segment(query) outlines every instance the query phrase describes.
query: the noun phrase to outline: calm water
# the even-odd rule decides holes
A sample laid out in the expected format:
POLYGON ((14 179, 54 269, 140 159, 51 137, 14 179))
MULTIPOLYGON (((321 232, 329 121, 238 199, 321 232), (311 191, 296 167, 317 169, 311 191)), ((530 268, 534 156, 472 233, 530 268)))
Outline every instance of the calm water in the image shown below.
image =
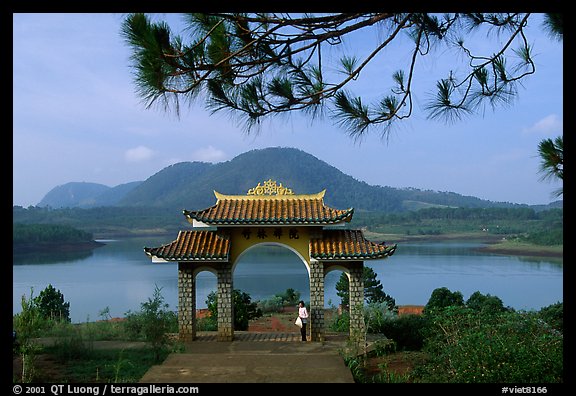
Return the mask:
MULTIPOLYGON (((398 305, 425 305, 434 289, 442 287, 461 292, 465 300, 475 291, 500 297, 505 305, 518 309, 535 310, 563 300, 563 261, 559 259, 518 257, 479 253, 472 250, 482 244, 467 242, 435 242, 431 243, 402 243, 392 258, 364 262, 374 269, 386 292, 393 297, 398 305)), ((66 301, 70 303, 70 316, 74 323, 101 319, 100 312, 108 307, 112 316, 122 316, 128 311, 139 311, 141 303, 151 297, 156 285, 162 288, 162 294, 172 310, 177 310, 177 263, 153 264, 143 251, 144 246, 154 247, 172 241, 171 237, 149 237, 105 241, 106 245, 87 253, 25 257, 14 257, 13 274, 13 313, 21 312, 21 295, 29 296, 32 288, 36 297, 49 283, 62 292, 66 301)), ((304 300, 309 301, 309 289, 307 273, 304 265, 290 250, 274 246, 263 246, 252 250, 242 257, 234 272, 234 287, 250 294, 252 301, 266 299, 289 288, 299 291, 304 300)), ((216 289, 216 276, 204 271, 197 278, 197 308, 203 308, 208 294, 216 289)), ((326 307, 338 305, 340 301, 336 294, 335 286, 341 274, 341 270, 327 274, 325 290, 326 307)))

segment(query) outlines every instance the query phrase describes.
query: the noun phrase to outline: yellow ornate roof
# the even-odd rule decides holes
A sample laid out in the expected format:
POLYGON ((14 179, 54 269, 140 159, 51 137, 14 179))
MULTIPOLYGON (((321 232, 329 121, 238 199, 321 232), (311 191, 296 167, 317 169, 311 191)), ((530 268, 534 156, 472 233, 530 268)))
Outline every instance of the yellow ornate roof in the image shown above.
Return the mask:
MULTIPOLYGON (((361 230, 324 230, 321 235, 310 240, 309 245, 310 258, 327 261, 340 261, 381 259, 391 256, 396 252, 397 244, 391 245, 379 244, 366 240, 361 230)), ((154 248, 144 247, 145 252, 150 258, 168 261, 229 261, 230 241, 228 234, 222 231, 180 231, 176 240, 170 243, 154 248)))
POLYGON ((314 199, 323 199, 326 189, 316 194, 302 194, 296 195, 291 189, 279 184, 271 179, 266 180, 261 185, 260 181, 257 186, 249 189, 246 195, 225 195, 215 191, 213 192, 218 200, 235 199, 314 199))
POLYGON ((295 194, 288 188, 270 179, 248 191, 247 195, 226 195, 213 191, 217 200, 216 204, 206 209, 198 211, 182 211, 191 224, 195 220, 211 226, 262 225, 328 225, 351 221, 354 208, 342 210, 331 208, 325 205, 323 201, 325 190, 315 194, 295 194))

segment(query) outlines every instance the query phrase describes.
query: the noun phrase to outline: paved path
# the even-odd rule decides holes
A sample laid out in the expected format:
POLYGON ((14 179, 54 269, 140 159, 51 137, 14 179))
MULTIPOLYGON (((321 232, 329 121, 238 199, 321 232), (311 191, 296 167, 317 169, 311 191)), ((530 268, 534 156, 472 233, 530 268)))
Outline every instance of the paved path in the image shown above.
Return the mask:
POLYGON ((217 341, 215 332, 209 333, 199 333, 196 340, 186 344, 184 353, 171 353, 161 365, 154 366, 141 378, 140 383, 305 383, 355 383, 339 352, 345 342, 342 338, 330 337, 324 342, 302 342, 298 333, 260 333, 235 331, 235 341, 229 342, 217 341))

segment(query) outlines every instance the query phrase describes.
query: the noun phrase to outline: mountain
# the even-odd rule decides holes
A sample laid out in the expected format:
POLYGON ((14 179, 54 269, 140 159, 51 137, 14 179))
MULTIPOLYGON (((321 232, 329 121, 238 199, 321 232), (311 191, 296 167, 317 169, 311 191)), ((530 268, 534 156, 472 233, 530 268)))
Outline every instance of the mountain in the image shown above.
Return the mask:
POLYGON ((196 210, 207 208, 215 203, 214 190, 224 194, 241 195, 265 180, 272 179, 299 194, 316 193, 326 188, 325 204, 340 209, 352 207, 359 211, 400 212, 434 206, 465 207, 525 207, 529 206, 504 202, 494 202, 451 192, 441 192, 411 188, 402 189, 371 185, 345 174, 336 168, 299 149, 275 147, 248 151, 229 161, 213 164, 201 162, 183 162, 168 166, 142 182, 127 183, 113 188, 93 183, 69 183, 52 189, 38 206, 65 207, 93 207, 97 206, 150 207, 196 210))
POLYGON ((37 206, 43 207, 62 208, 74 207, 87 208, 105 206, 114 206, 130 191, 143 182, 137 181, 111 187, 99 183, 77 182, 71 182, 54 188, 48 192, 37 206))

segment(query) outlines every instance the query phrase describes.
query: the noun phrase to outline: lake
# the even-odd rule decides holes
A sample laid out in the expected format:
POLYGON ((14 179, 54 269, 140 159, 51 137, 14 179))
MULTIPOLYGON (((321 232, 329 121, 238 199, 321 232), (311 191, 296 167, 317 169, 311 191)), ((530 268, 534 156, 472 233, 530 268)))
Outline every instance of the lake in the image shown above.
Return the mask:
MULTIPOLYGON (((402 242, 393 256, 383 260, 365 261, 376 273, 386 293, 395 299, 397 305, 425 305, 434 289, 442 287, 461 292, 466 301, 474 291, 499 297, 505 305, 518 310, 536 310, 563 300, 563 259, 553 258, 509 256, 475 251, 483 243, 456 241, 436 242, 421 243, 402 242)), ((20 312, 22 295, 30 296, 31 288, 35 297, 49 284, 62 292, 66 301, 70 303, 70 317, 74 323, 102 319, 100 312, 107 308, 113 317, 123 317, 127 311, 139 311, 142 303, 152 297, 155 287, 159 287, 171 310, 177 310, 177 263, 152 263, 143 250, 144 246, 153 247, 170 242, 176 238, 165 237, 142 237, 103 241, 107 245, 87 252, 77 253, 33 255, 26 257, 13 257, 13 314, 20 312)), ((234 288, 248 293, 254 301, 267 299, 290 288, 299 291, 303 300, 309 301, 309 289, 307 272, 303 263, 290 250, 275 246, 263 246, 252 250, 242 257, 234 272, 234 288)), ((207 295, 216 289, 216 276, 203 271, 197 278, 197 308, 205 308, 207 295)), ((328 273, 325 283, 325 307, 337 306, 341 302, 334 289, 342 271, 328 273)))

